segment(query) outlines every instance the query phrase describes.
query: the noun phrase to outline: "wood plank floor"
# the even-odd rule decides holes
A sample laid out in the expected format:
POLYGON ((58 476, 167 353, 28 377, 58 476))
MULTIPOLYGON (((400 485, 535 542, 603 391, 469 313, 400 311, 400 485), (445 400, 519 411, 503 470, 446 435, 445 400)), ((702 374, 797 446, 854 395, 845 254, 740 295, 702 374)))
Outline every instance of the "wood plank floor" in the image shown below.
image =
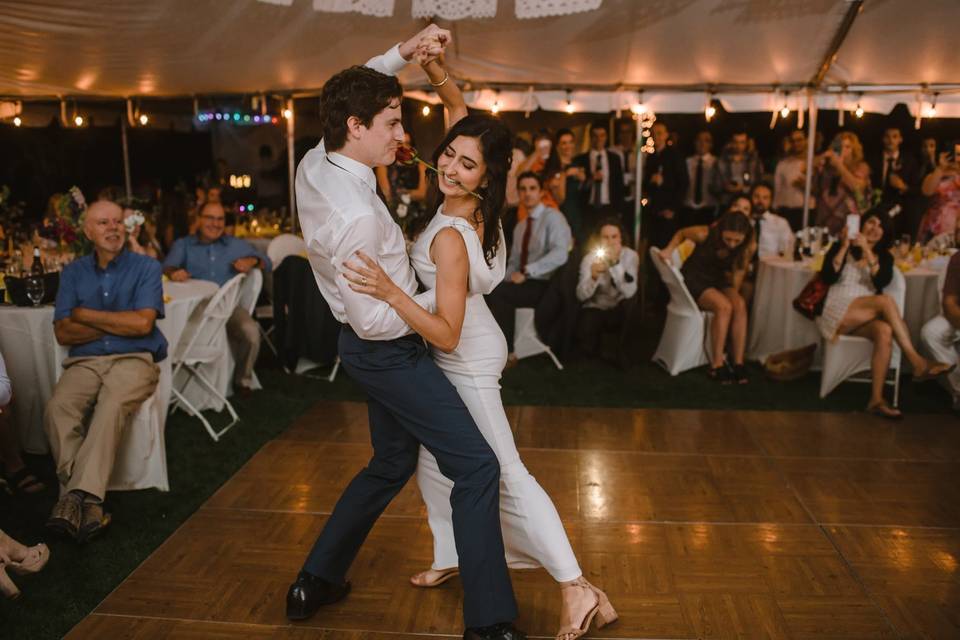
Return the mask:
MULTIPOLYGON (((897 424, 858 414, 634 410, 583 408, 511 407, 508 412, 525 463, 553 498, 587 578, 606 589, 620 614, 620 621, 592 637, 629 638, 958 638, 960 629, 960 421, 948 416, 912 416, 897 424)), ((423 505, 412 481, 379 520, 351 571, 353 594, 305 623, 290 625, 284 617, 285 592, 344 486, 370 455, 365 404, 321 403, 258 453, 91 614, 69 633, 69 638, 216 638, 377 640, 460 636, 461 592, 458 580, 434 590, 417 590, 407 585, 408 576, 429 566, 432 548, 423 505)), ((554 637, 560 596, 544 570, 511 572, 522 616, 517 624, 533 636, 554 637)), ((241 424, 230 437, 243 437, 241 424)))

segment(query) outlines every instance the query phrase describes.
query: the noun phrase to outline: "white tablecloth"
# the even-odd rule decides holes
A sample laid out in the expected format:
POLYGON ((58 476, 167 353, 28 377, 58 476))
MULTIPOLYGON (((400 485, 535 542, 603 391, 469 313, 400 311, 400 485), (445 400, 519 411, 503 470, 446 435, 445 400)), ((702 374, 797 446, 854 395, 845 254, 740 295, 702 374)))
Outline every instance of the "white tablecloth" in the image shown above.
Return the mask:
MULTIPOLYGON (((53 329, 53 306, 44 306, 35 308, 0 306, 0 350, 3 354, 14 391, 14 401, 10 415, 19 435, 22 448, 30 453, 45 454, 49 449, 42 421, 45 406, 62 371, 61 364, 69 351, 57 344, 53 329)), ((191 315, 200 303, 212 296, 218 288, 214 283, 194 280, 183 283, 164 282, 164 294, 171 298, 165 305, 165 318, 158 321, 157 325, 168 341, 171 352, 174 348, 191 315)), ((170 358, 161 363, 161 378, 165 383, 158 386, 164 416, 169 400, 170 358)))
MULTIPOLYGON (((820 344, 821 337, 815 323, 798 313, 792 306, 793 301, 812 278, 814 274, 808 262, 796 262, 781 258, 764 258, 760 263, 750 320, 747 354, 748 359, 764 362, 769 355, 815 343, 820 344)), ((915 345, 919 344, 920 332, 924 323, 939 313, 938 272, 928 268, 918 267, 904 273, 906 285, 905 319, 915 345)))

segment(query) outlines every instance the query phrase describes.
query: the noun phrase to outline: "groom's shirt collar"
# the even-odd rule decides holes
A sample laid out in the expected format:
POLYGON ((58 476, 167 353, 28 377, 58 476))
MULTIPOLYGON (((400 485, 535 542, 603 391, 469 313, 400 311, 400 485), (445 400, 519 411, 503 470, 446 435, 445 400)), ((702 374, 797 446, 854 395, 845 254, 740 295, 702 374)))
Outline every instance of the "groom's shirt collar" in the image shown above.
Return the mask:
POLYGON ((338 152, 328 152, 327 158, 330 163, 364 182, 375 194, 376 192, 376 179, 373 169, 366 165, 338 152))

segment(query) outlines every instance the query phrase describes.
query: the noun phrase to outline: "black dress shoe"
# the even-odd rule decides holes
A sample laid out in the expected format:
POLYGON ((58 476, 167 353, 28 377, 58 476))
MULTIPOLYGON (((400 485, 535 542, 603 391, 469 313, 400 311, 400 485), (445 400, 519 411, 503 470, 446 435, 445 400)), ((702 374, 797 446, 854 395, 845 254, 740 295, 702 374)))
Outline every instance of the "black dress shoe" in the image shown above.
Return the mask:
POLYGON ((314 615, 321 606, 335 603, 345 598, 350 591, 350 583, 335 584, 301 570, 297 579, 288 589, 286 615, 289 620, 304 620, 314 615))
POLYGON ((465 631, 463 636, 463 640, 526 640, 527 636, 524 632, 518 630, 510 623, 502 623, 486 627, 470 628, 465 631))

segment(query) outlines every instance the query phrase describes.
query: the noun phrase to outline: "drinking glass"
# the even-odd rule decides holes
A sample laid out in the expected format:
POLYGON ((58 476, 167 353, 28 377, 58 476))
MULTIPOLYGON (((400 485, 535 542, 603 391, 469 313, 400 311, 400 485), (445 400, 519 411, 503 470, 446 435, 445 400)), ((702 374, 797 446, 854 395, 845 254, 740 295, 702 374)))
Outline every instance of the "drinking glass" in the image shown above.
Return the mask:
POLYGON ((25 291, 27 296, 35 307, 40 305, 44 298, 45 292, 44 277, 37 275, 31 275, 25 281, 25 291))
POLYGON ((906 259, 909 255, 912 244, 911 243, 912 239, 910 234, 902 234, 899 241, 898 248, 899 254, 902 259, 906 259))

